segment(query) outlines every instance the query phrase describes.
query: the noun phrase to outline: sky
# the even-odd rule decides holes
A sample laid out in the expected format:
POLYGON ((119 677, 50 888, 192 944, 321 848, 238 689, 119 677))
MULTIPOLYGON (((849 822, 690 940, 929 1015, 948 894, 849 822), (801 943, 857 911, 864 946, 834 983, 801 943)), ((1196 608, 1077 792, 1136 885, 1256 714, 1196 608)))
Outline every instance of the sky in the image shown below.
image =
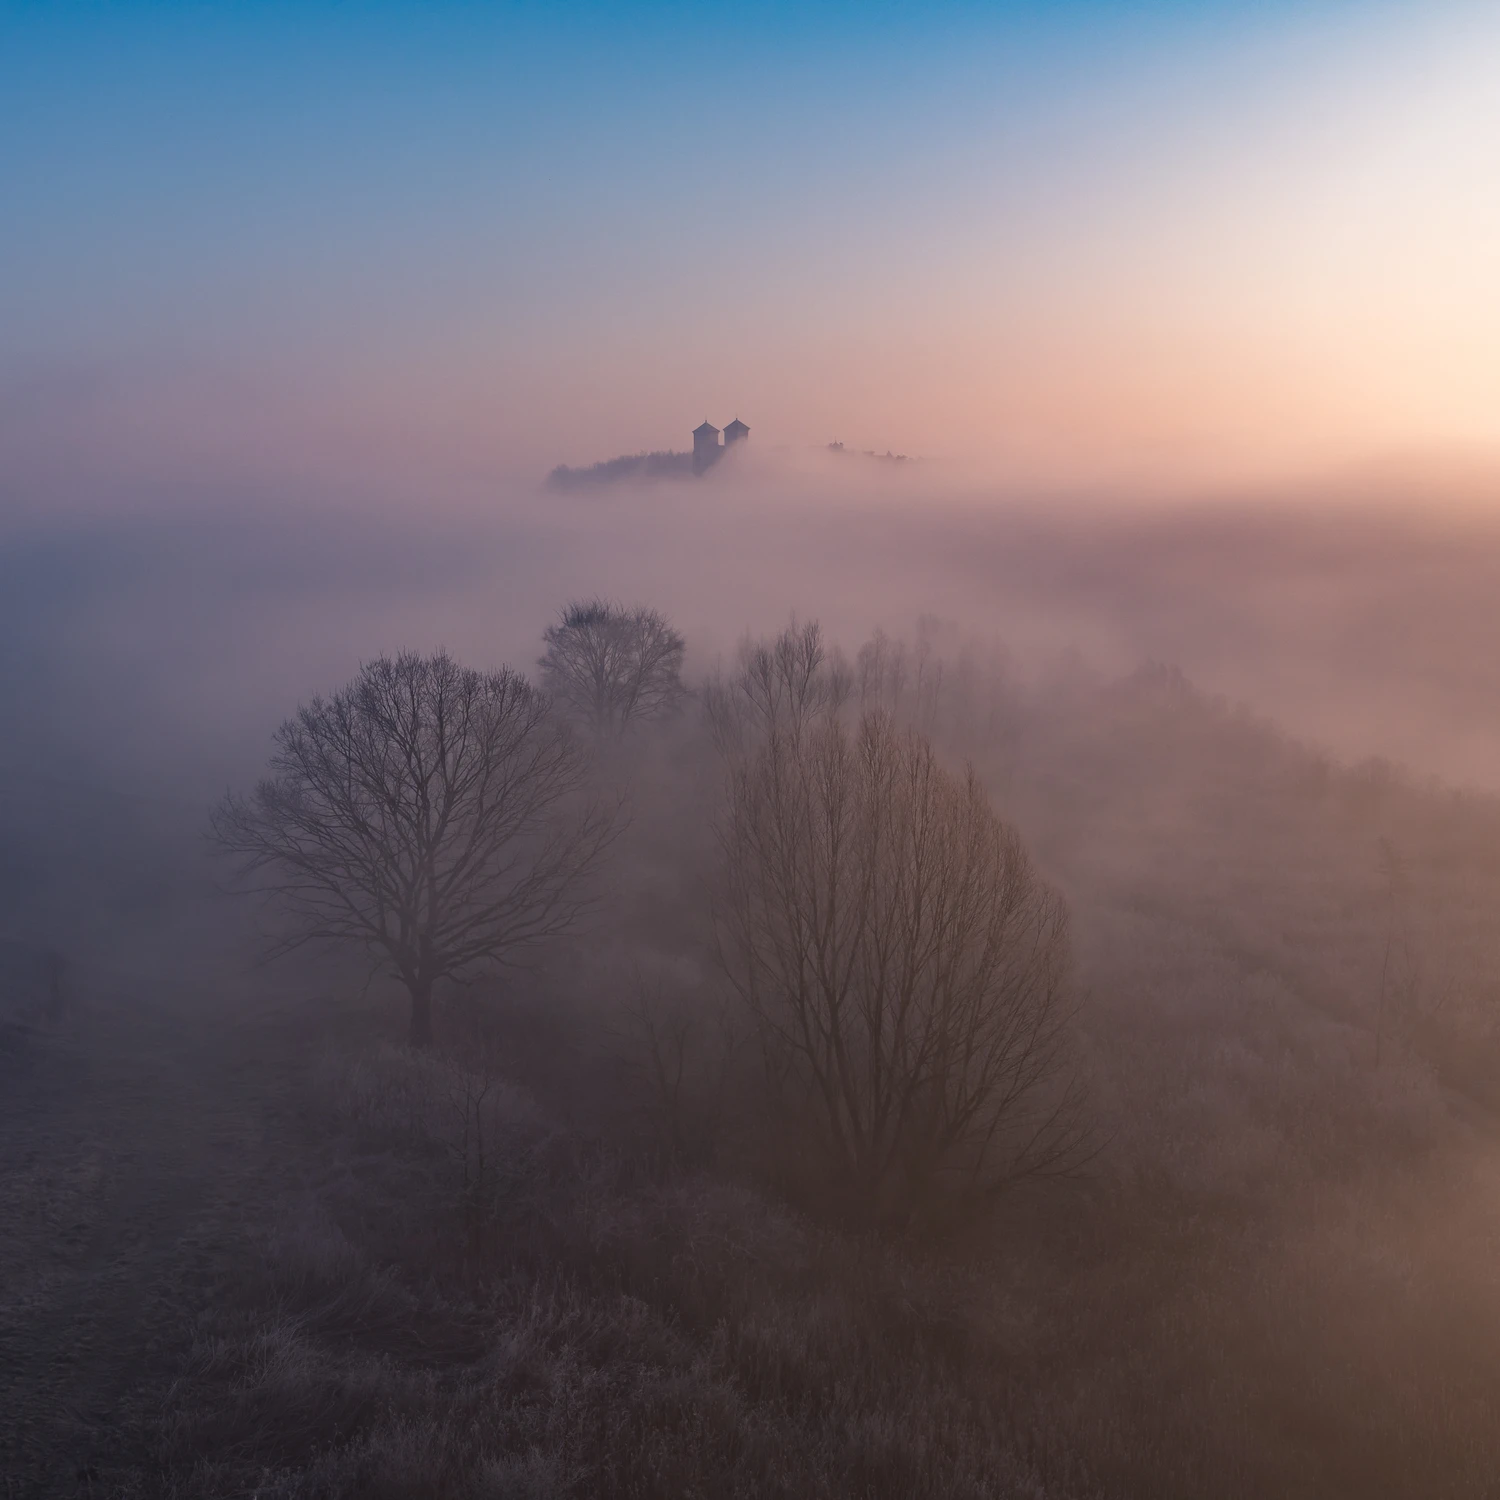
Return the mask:
POLYGON ((248 486, 312 476, 347 486, 397 473, 465 492, 624 452, 685 445, 696 422, 742 417, 765 452, 830 442, 914 453, 1026 486, 1229 487, 1392 460, 1490 463, 1500 450, 1500 11, 1493 5, 1333 0, 794 4, 55 3, 0 6, 0 506, 141 505, 175 485, 248 486))

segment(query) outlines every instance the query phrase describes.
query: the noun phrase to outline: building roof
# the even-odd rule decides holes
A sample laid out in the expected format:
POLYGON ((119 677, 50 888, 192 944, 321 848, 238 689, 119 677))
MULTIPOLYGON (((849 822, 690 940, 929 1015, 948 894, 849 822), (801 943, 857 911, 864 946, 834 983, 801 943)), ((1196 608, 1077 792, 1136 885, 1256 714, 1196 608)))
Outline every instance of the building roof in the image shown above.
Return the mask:
POLYGON ((741 434, 749 434, 749 427, 736 417, 724 430, 726 435, 733 432, 741 434))
POLYGON ((693 434, 695 437, 701 434, 711 434, 718 435, 720 430, 709 422, 706 419, 699 427, 695 428, 693 434))

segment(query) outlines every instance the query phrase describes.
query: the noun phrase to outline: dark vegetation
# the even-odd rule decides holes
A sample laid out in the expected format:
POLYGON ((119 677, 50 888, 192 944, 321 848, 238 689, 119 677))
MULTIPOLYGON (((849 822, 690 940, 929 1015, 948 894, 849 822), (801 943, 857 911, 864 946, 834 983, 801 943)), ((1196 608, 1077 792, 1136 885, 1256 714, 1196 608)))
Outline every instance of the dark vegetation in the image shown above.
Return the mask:
MULTIPOLYGON (((551 710, 511 675, 464 674, 440 657, 383 662, 282 730, 270 783, 219 814, 222 840, 271 875, 268 940, 357 937, 397 981, 314 945, 252 981, 106 1003, 188 930, 202 953, 224 950, 234 907, 201 901, 169 834, 121 830, 128 861, 91 850, 99 890, 134 881, 138 904, 69 964, 74 1003, 48 1018, 46 953, 67 937, 31 883, 6 886, 17 924, 6 992, 25 1031, 6 1067, 11 1100, 33 1100, 105 1048, 96 1097, 119 1131, 133 1016, 154 1017, 158 1104, 235 1144, 209 1162, 189 1129, 164 1129, 158 1148, 183 1177, 215 1184, 173 1221, 182 1256, 151 1271, 177 1290, 150 1318, 159 1345, 78 1463, 46 1469, 26 1438, 3 1453, 32 1494, 335 1496, 1489 1496, 1500 1468, 1500 1271, 1496 1271, 1500 805, 1372 763, 1340 765, 1156 666, 1111 680, 1070 659, 1036 670, 928 621, 906 643, 877 636, 847 659, 805 627, 748 647, 730 670, 623 717, 566 675, 598 653, 557 651, 554 633, 625 630, 627 611, 591 603, 549 631, 551 710), (567 892, 568 930, 498 970, 444 912, 481 830, 497 830, 487 869, 525 870, 586 826, 597 857, 567 892), (536 745, 569 771, 538 805, 507 769, 536 745), (431 1045, 399 1044, 415 996, 400 954, 431 977, 431 1045), (286 875, 337 829, 340 865, 312 862, 314 899, 286 875), (497 740, 480 705, 523 704, 525 732, 497 740), (347 929, 316 916, 334 888, 352 890, 360 920, 347 929), (400 682, 406 716, 383 720, 359 694, 400 682), (456 686, 474 735, 459 735, 435 682, 456 686), (621 807, 602 848, 599 807, 621 807)), ((91 1192, 12 1158, 6 1177, 18 1205, 91 1192)), ((13 816, 15 868, 45 862, 44 825, 13 816)), ((7 1327, 25 1322, 12 1279, 7 1327)))
POLYGON ((667 450, 656 450, 632 455, 624 455, 587 466, 577 467, 559 465, 550 472, 547 481, 548 488, 559 489, 585 488, 624 481, 656 481, 666 478, 690 478, 694 476, 692 453, 667 450))
MULTIPOLYGON (((904 464, 914 461, 905 454, 898 454, 888 450, 883 454, 873 450, 859 450, 858 456, 874 459, 883 462, 904 464)), ((854 454, 854 450, 848 450, 842 442, 835 441, 827 444, 827 452, 841 456, 854 454)))

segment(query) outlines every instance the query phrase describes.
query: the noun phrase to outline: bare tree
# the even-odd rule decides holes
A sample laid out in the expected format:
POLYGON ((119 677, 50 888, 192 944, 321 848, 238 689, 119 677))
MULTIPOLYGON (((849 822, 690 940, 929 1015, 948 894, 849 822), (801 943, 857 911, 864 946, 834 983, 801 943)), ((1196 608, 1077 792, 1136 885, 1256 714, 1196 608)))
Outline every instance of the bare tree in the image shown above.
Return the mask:
POLYGON ((826 648, 818 621, 801 624, 794 623, 769 643, 746 638, 739 647, 737 673, 727 679, 720 675, 706 685, 704 696, 710 726, 720 751, 733 756, 762 741, 773 729, 784 735, 796 735, 819 716, 839 712, 854 690, 854 676, 842 658, 826 648))
POLYGON ((729 798, 721 829, 727 875, 717 921, 721 961, 753 1020, 774 1100, 795 1117, 863 1212, 885 1218, 910 1211, 929 1194, 956 1188, 968 1202, 1016 1176, 1059 1168, 1077 1156, 1078 1098, 1066 1081, 1068 925, 1064 902, 1037 877, 1015 831, 995 814, 972 772, 958 778, 941 769, 926 739, 873 712, 852 729, 835 713, 789 729, 775 721, 757 746, 731 762, 729 798))
POLYGON ((684 693, 680 675, 685 649, 683 638, 659 612, 643 607, 629 608, 601 599, 569 603, 558 621, 544 631, 546 651, 539 661, 543 684, 559 703, 569 708, 605 739, 617 738, 636 722, 666 716, 678 706, 684 693))
POLYGON ((410 991, 410 1041, 418 1046, 430 1043, 433 984, 515 957, 520 948, 568 929, 586 902, 584 880, 610 837, 611 819, 597 807, 576 805, 584 768, 567 729, 550 714, 546 698, 509 669, 487 674, 462 668, 442 653, 381 658, 365 666, 351 685, 330 698, 316 697, 277 731, 270 773, 247 799, 229 794, 211 816, 211 838, 237 861, 247 885, 272 897, 291 922, 275 949, 282 952, 316 940, 348 940, 364 945, 410 991))

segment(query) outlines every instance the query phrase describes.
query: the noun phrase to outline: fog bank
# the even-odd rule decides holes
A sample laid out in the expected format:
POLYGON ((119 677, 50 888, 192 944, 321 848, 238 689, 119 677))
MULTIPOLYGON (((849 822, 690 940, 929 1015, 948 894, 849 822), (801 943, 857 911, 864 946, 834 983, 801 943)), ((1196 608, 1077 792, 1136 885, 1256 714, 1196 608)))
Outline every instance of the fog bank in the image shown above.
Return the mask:
POLYGON ((1195 503, 1005 497, 929 464, 892 475, 859 459, 797 469, 765 461, 697 483, 611 488, 596 496, 546 495, 527 487, 430 497, 399 486, 302 494, 195 494, 189 504, 122 504, 120 516, 14 525, 0 544, 0 683, 17 712, 6 759, 209 795, 261 763, 271 729, 311 692, 339 687, 363 660, 385 650, 447 648, 474 664, 532 666, 541 630, 567 598, 597 593, 664 609, 689 639, 691 668, 708 667, 748 631, 775 630, 791 615, 821 618, 832 638, 853 647, 877 626, 898 633, 930 614, 983 641, 1003 640, 1025 667, 1073 650, 1099 671, 1126 671, 1147 660, 1179 665, 1200 687, 1246 703, 1348 759, 1380 754, 1458 782, 1500 786, 1500 673, 1489 631, 1500 564, 1500 521, 1455 498, 1414 504, 1389 487, 1373 499, 1331 491, 1195 503))

